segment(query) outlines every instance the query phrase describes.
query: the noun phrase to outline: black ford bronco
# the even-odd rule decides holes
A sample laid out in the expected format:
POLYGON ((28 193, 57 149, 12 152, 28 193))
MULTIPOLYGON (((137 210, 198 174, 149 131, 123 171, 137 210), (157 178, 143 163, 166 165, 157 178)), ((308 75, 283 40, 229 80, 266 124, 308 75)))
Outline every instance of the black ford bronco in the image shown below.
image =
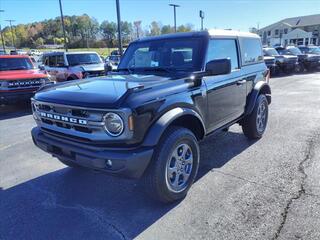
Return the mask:
POLYGON ((299 67, 298 58, 298 57, 291 54, 290 55, 286 54, 279 54, 279 53, 275 48, 271 48, 267 47, 269 48, 263 48, 264 56, 270 56, 275 57, 277 68, 285 73, 292 73, 296 71, 297 67, 299 67))
POLYGON ((45 87, 37 93, 32 101, 33 115, 37 125, 32 131, 33 142, 40 148, 56 157, 68 166, 81 166, 117 175, 136 178, 143 177, 149 193, 157 199, 167 203, 185 197, 196 177, 200 159, 199 142, 208 135, 227 128, 236 123, 241 124, 244 134, 250 139, 261 138, 267 126, 268 114, 268 106, 271 102, 271 92, 269 84, 269 71, 264 62, 260 39, 256 34, 219 30, 210 31, 172 34, 141 39, 131 43, 120 62, 117 72, 108 76, 82 80, 76 80, 45 87))

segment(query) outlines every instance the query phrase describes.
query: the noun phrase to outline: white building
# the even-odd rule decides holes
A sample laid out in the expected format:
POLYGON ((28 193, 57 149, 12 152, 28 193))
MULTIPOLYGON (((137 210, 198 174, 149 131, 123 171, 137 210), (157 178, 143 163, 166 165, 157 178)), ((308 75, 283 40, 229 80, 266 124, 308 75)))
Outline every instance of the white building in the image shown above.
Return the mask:
POLYGON ((292 44, 297 45, 306 45, 311 44, 316 45, 320 45, 320 13, 315 15, 303 16, 299 17, 289 18, 285 19, 260 29, 258 32, 261 37, 263 44, 271 46, 292 44))

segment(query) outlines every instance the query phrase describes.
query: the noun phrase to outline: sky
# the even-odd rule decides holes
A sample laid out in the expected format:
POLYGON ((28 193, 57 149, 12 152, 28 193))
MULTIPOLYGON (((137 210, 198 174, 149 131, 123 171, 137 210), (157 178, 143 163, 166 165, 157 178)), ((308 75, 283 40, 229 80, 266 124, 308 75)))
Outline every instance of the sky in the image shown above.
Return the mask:
MULTIPOLYGON (((194 25, 195 29, 200 29, 199 9, 205 11, 204 28, 215 28, 230 29, 246 31, 251 27, 263 27, 285 18, 305 15, 320 14, 320 0, 120 0, 121 20, 131 22, 141 20, 143 28, 147 28, 152 21, 159 21, 163 24, 169 24, 173 25, 173 9, 168 4, 173 3, 181 5, 177 10, 177 25, 190 23, 194 25)), ((14 24, 24 23, 28 23, 56 17, 60 15, 58 0, 0 0, 0 9, 5 10, 0 16, 0 23, 3 27, 9 24, 3 20, 10 19, 15 19, 14 24)), ((100 23, 105 20, 116 22, 116 9, 115 0, 62 0, 64 15, 80 15, 85 13, 92 17, 95 17, 100 23)))

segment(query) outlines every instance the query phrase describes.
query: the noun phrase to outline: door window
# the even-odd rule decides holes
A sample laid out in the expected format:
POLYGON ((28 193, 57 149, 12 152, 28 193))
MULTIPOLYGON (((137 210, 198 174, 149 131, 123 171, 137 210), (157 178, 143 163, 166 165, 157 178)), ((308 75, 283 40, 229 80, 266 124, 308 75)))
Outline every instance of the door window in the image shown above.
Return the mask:
POLYGON ((49 58, 47 55, 45 58, 44 56, 43 63, 44 65, 48 66, 49 64, 49 58))
POLYGON ((232 70, 237 69, 239 68, 238 53, 237 48, 237 44, 235 39, 213 39, 209 41, 209 43, 207 57, 207 61, 205 62, 208 62, 212 60, 229 58, 231 61, 231 68, 232 70))
MULTIPOLYGON (((240 42, 242 57, 242 65, 254 64, 255 63, 263 62, 263 55, 261 43, 260 39, 256 38, 240 38, 240 42)), ((273 55, 277 55, 277 51, 273 52, 273 55)))
POLYGON ((56 56, 49 56, 49 66, 51 67, 55 67, 56 65, 56 56))
POLYGON ((59 67, 64 67, 65 65, 64 60, 64 56, 62 55, 58 55, 57 57, 57 61, 56 66, 59 67))

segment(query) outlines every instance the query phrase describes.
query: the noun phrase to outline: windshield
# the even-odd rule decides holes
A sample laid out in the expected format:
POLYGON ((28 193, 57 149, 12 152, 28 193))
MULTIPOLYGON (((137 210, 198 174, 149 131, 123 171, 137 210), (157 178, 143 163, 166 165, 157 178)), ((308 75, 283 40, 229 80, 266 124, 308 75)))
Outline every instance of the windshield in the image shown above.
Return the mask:
POLYGON ((314 47, 315 48, 310 48, 308 49, 308 53, 311 53, 320 54, 320 48, 314 47))
POLYGON ((281 55, 292 55, 292 54, 289 50, 285 49, 277 49, 277 52, 281 55))
POLYGON ((110 56, 109 59, 111 61, 120 61, 120 57, 118 56, 110 56))
POLYGON ((295 55, 299 55, 302 54, 302 53, 299 48, 293 47, 288 49, 291 53, 295 55))
POLYGON ((93 53, 85 53, 83 54, 69 54, 66 56, 67 58, 68 63, 70 66, 86 64, 94 64, 101 63, 101 59, 100 58, 97 54, 93 53))
POLYGON ((269 49, 264 49, 264 53, 269 56, 278 56, 279 54, 275 49, 271 48, 269 49))
POLYGON ((277 56, 280 54, 273 48, 267 48, 269 49, 265 49, 263 50, 264 54, 266 54, 268 56, 277 56))
POLYGON ((137 71, 172 72, 180 71, 189 72, 201 70, 201 54, 202 38, 178 38, 174 39, 164 39, 131 43, 121 61, 118 70, 126 70, 137 72, 137 71))
POLYGON ((24 70, 33 69, 34 67, 29 58, 0 58, 0 71, 17 70, 24 70))

